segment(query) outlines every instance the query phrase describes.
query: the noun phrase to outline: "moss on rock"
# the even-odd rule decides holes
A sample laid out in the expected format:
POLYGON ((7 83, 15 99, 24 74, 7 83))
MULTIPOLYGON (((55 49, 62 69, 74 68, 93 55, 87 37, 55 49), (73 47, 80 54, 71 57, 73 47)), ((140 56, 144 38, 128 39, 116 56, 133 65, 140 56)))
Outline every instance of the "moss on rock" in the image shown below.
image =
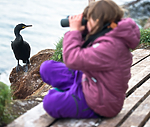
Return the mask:
POLYGON ((11 94, 10 90, 8 86, 2 82, 0 82, 0 126, 2 126, 8 123, 10 119, 9 118, 6 107, 10 102, 11 100, 11 94))

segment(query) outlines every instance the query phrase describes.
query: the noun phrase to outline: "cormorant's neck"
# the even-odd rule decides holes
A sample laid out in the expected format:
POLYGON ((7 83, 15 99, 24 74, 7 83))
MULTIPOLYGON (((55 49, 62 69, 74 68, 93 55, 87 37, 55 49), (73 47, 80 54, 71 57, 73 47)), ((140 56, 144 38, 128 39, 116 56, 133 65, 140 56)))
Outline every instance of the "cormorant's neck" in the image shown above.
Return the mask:
POLYGON ((23 41, 23 39, 21 35, 20 34, 20 30, 16 29, 14 31, 16 37, 15 41, 16 39, 16 44, 18 41, 20 45, 23 41))
POLYGON ((15 36, 17 37, 21 36, 20 33, 20 31, 18 30, 14 30, 15 36))

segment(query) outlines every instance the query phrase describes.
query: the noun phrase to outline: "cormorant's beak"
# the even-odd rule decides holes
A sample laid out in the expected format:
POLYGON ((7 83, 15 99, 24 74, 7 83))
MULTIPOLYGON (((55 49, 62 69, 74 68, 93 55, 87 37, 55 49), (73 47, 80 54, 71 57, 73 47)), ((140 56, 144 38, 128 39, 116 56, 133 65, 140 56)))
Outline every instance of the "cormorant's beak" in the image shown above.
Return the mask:
POLYGON ((32 25, 26 25, 25 28, 28 27, 32 27, 32 25))
POLYGON ((23 29, 27 27, 32 27, 32 25, 26 25, 22 27, 23 29))

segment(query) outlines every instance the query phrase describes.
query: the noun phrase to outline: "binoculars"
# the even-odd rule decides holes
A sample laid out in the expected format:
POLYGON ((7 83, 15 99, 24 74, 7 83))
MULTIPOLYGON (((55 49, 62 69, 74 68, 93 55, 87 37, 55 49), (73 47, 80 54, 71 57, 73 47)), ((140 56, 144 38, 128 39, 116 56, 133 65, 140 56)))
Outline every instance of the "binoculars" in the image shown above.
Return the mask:
MULTIPOLYGON (((68 18, 62 19, 61 18, 61 23, 60 23, 62 27, 69 27, 69 18, 68 20, 69 16, 66 17, 68 18)), ((83 16, 82 21, 82 25, 86 25, 87 23, 87 21, 83 16)))

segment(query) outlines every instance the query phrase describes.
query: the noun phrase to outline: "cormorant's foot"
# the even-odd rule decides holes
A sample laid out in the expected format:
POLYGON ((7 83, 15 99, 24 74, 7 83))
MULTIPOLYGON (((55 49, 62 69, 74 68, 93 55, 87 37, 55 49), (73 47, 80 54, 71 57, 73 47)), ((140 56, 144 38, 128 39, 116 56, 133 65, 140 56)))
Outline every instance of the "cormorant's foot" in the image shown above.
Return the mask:
POLYGON ((28 72, 28 65, 26 65, 24 69, 24 72, 28 72))
POLYGON ((22 67, 20 64, 16 66, 16 71, 17 73, 21 70, 19 69, 22 68, 22 67))

